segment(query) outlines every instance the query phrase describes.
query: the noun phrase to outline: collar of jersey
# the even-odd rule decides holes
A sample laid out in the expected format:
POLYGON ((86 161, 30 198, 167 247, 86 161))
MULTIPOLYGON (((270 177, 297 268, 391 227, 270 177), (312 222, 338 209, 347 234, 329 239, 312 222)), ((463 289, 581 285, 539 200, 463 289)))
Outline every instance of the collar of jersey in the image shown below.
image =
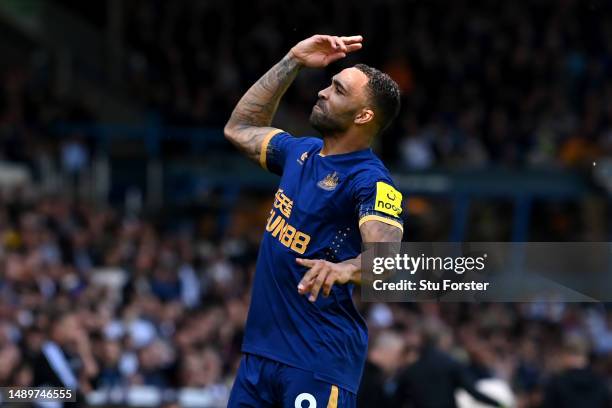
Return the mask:
POLYGON ((316 155, 322 158, 340 158, 348 156, 354 157, 355 156, 359 156, 363 154, 367 154, 371 153, 371 148, 369 147, 367 148, 350 152, 342 153, 338 154, 324 155, 321 153, 321 149, 316 155))

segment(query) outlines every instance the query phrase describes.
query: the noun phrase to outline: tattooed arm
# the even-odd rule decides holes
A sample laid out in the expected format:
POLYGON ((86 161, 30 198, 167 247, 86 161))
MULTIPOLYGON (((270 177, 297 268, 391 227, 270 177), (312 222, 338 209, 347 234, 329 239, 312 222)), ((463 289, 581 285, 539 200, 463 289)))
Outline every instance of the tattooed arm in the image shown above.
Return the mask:
MULTIPOLYGON (((297 258, 296 260, 298 264, 310 268, 303 277, 298 286, 298 292, 301 294, 310 293, 309 300, 312 302, 316 301, 321 288, 325 297, 330 295, 333 284, 345 284, 351 282, 361 284, 361 254, 358 257, 338 263, 334 263, 324 260, 312 260, 297 258)), ((397 249, 390 252, 397 253, 399 250, 403 232, 400 228, 380 221, 373 220, 363 223, 360 227, 360 231, 363 243, 374 242, 393 242, 397 243, 397 249)))
POLYGON ((243 96, 234 109, 231 116, 224 129, 225 136, 229 140, 250 158, 257 161, 261 154, 262 142, 267 135, 276 129, 270 126, 281 98, 295 78, 302 67, 308 67, 321 68, 341 58, 345 57, 347 53, 355 51, 361 48, 362 36, 346 37, 339 37, 324 35, 316 35, 302 41, 292 48, 288 54, 253 85, 243 96))
POLYGON ((270 126, 277 109, 280 99, 294 79, 301 68, 301 64, 289 53, 252 86, 240 100, 234 109, 232 114, 224 129, 226 138, 253 160, 258 161, 261 153, 262 142, 266 135, 275 130, 270 126))

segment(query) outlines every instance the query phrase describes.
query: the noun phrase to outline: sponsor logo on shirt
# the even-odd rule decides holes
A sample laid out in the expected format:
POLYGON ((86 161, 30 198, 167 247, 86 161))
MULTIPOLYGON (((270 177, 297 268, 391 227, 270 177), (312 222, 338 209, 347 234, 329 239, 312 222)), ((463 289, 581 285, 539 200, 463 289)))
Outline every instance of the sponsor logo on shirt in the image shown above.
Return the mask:
POLYGON ((289 220, 293 206, 293 201, 284 193, 283 189, 279 189, 275 195, 275 200, 266 224, 266 230, 283 245, 291 249, 299 254, 303 254, 306 250, 311 238, 309 235, 298 230, 293 226, 289 224, 289 220))
POLYGON ((402 194, 392 186, 384 182, 376 182, 376 189, 375 210, 395 217, 399 217, 399 215, 402 211, 401 204, 402 198, 402 194))
POLYGON ((286 196, 283 189, 279 188, 275 195, 275 199, 273 207, 280 210, 280 211, 286 218, 290 217, 293 205, 293 201, 286 196))

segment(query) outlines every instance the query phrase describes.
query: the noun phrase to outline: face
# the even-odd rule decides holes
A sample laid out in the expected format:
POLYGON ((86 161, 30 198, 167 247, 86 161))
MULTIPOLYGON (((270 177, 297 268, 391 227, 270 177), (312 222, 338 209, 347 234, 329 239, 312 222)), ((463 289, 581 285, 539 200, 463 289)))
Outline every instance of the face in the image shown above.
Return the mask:
POLYGON ((352 126, 360 116, 366 109, 367 105, 367 97, 366 90, 368 79, 366 75, 357 68, 347 68, 334 76, 330 85, 318 93, 318 98, 317 102, 313 108, 310 117, 310 124, 323 135, 327 135, 337 133, 342 133, 352 126))

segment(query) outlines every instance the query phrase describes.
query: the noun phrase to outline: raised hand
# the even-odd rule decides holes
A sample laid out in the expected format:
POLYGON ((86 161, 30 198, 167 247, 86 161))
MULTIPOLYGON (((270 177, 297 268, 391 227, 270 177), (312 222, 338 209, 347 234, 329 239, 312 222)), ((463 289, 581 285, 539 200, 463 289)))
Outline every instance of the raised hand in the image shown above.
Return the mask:
POLYGON ((356 51, 362 48, 363 37, 359 35, 355 36, 342 37, 326 35, 315 35, 298 43, 291 50, 289 54, 301 64, 308 67, 317 68, 321 68, 326 66, 333 62, 345 57, 349 53, 356 51))

